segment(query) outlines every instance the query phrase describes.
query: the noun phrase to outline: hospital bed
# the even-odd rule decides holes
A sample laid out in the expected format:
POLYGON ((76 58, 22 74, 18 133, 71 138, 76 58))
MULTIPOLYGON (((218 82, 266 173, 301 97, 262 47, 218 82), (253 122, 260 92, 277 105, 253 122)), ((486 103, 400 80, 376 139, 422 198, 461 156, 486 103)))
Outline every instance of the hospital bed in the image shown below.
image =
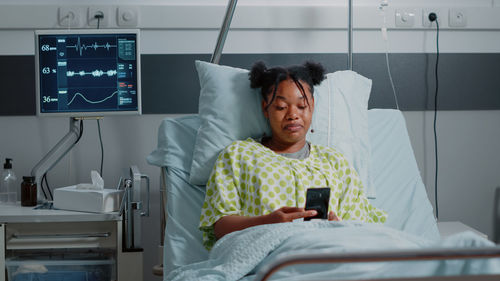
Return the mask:
MULTIPOLYGON (((377 197, 370 202, 388 212, 389 218, 385 225, 408 234, 431 240, 440 239, 432 207, 429 201, 416 163, 403 116, 400 111, 388 109, 372 109, 368 111, 369 129, 369 137, 372 145, 373 181, 377 188, 377 197)), ((166 203, 165 213, 167 217, 163 256, 164 276, 168 276, 171 271, 179 267, 206 260, 209 256, 208 251, 203 247, 201 233, 198 229, 199 219, 204 198, 204 187, 189 184, 189 174, 192 157, 192 152, 200 122, 198 115, 175 118, 168 118, 163 121, 159 130, 159 145, 149 158, 151 163, 160 164, 165 187, 166 203)), ((435 249, 429 253, 424 249, 395 252, 381 252, 379 248, 376 252, 360 253, 354 252, 355 257, 344 255, 345 261, 369 261, 378 256, 377 260, 408 260, 409 257, 431 259, 441 259, 447 257, 446 251, 435 249)), ((448 257, 464 255, 476 256, 498 256, 500 250, 477 237, 488 248, 477 249, 471 253, 469 248, 462 251, 449 250, 448 257)), ((311 255, 302 255, 296 256, 288 256, 287 260, 310 262, 311 255)), ((312 257, 317 258, 316 262, 322 262, 321 259, 331 261, 338 253, 327 255, 321 253, 312 257)))
MULTIPOLYGON (((302 250, 294 246, 303 243, 315 243, 313 241, 290 235, 276 248, 270 248, 264 257, 254 264, 245 260, 253 269, 245 271, 240 275, 231 275, 235 263, 241 262, 239 257, 255 255, 253 242, 266 235, 271 239, 282 239, 276 233, 285 235, 310 228, 319 233, 329 227, 327 222, 314 222, 308 225, 303 222, 291 223, 286 230, 275 229, 271 226, 261 226, 228 235, 210 253, 202 246, 202 233, 198 229, 199 219, 205 195, 205 186, 190 184, 190 176, 193 154, 201 123, 200 115, 185 116, 165 119, 160 126, 158 136, 158 147, 148 158, 148 163, 161 167, 161 190, 163 194, 162 213, 166 222, 164 229, 163 271, 165 280, 198 280, 265 280, 273 274, 273 280, 353 279, 360 280, 378 278, 415 278, 413 280, 439 280, 443 275, 452 280, 500 280, 500 249, 491 242, 472 233, 460 233, 446 240, 441 240, 434 215, 421 178, 408 135, 404 117, 400 111, 388 109, 372 109, 367 111, 368 140, 372 149, 368 159, 371 166, 371 179, 376 189, 376 198, 370 199, 372 204, 386 211, 389 217, 383 227, 371 227, 348 222, 337 223, 336 229, 329 233, 338 233, 338 240, 342 240, 351 246, 332 245, 332 249, 321 249, 322 245, 302 250), (230 249, 235 247, 241 251, 239 256, 230 249), (330 265, 345 262, 352 264, 346 265, 330 265), (361 240, 369 240, 375 243, 367 244, 361 240), (283 253, 281 248, 288 248, 283 253)), ((213 58, 218 59, 235 5, 235 1, 230 2, 226 15, 213 58)), ((321 235, 311 239, 321 239, 321 235)))

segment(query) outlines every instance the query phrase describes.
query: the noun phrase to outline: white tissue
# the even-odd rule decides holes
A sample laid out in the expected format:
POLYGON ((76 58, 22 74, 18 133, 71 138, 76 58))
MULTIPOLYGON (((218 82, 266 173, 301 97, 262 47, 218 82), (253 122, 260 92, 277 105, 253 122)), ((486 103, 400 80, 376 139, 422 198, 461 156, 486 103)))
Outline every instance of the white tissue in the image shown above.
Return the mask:
POLYGON ((104 188, 104 182, 102 178, 98 172, 94 170, 92 170, 91 173, 91 178, 92 182, 91 184, 87 183, 83 183, 79 184, 76 185, 76 189, 91 190, 103 190, 104 188))

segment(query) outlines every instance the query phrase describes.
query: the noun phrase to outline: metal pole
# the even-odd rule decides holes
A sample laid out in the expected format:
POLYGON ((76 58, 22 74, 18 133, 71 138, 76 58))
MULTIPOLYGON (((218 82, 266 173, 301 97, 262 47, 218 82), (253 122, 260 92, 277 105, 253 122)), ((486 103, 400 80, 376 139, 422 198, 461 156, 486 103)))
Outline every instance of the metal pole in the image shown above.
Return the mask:
POLYGON ((353 15, 352 0, 348 0, 348 69, 351 70, 353 69, 353 59, 352 61, 353 53, 353 15))
POLYGON ((226 9, 226 13, 219 33, 215 49, 211 58, 210 62, 215 64, 219 64, 220 59, 221 55, 229 29, 235 9, 237 4, 237 0, 230 0, 228 4, 226 9))

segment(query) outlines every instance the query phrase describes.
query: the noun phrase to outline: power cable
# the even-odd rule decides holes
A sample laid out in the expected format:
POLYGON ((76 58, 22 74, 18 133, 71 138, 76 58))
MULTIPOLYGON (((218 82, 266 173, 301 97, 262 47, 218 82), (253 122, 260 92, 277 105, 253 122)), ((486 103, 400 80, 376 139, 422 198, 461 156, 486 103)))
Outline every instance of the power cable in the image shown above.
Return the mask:
POLYGON ((99 138, 101 151, 101 159, 100 168, 100 172, 101 178, 103 175, 103 162, 104 156, 103 143, 101 133, 100 121, 101 120, 97 119, 98 131, 99 138))
POLYGON ((432 22, 436 22, 436 52, 435 75, 435 84, 434 107, 434 135, 435 157, 435 199, 436 219, 440 218, 439 217, 438 198, 438 186, 439 164, 438 149, 437 126, 437 117, 438 103, 439 81, 438 71, 439 63, 439 23, 437 19, 437 15, 434 13, 429 13, 429 20, 432 22))

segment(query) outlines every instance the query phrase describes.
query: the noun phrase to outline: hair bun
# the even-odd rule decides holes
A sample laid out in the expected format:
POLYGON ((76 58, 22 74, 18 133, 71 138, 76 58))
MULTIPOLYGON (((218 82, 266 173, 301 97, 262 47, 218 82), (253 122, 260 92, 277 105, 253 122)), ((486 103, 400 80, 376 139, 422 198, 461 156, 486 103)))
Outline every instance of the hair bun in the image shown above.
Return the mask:
POLYGON ((325 78, 325 70, 323 66, 321 64, 309 61, 308 61, 304 63, 304 67, 308 70, 313 83, 313 85, 319 85, 325 78))
POLYGON ((249 74, 249 77, 251 84, 250 86, 253 88, 260 88, 263 86, 265 78, 265 74, 267 70, 267 68, 264 62, 260 61, 258 61, 253 65, 251 70, 249 74))

